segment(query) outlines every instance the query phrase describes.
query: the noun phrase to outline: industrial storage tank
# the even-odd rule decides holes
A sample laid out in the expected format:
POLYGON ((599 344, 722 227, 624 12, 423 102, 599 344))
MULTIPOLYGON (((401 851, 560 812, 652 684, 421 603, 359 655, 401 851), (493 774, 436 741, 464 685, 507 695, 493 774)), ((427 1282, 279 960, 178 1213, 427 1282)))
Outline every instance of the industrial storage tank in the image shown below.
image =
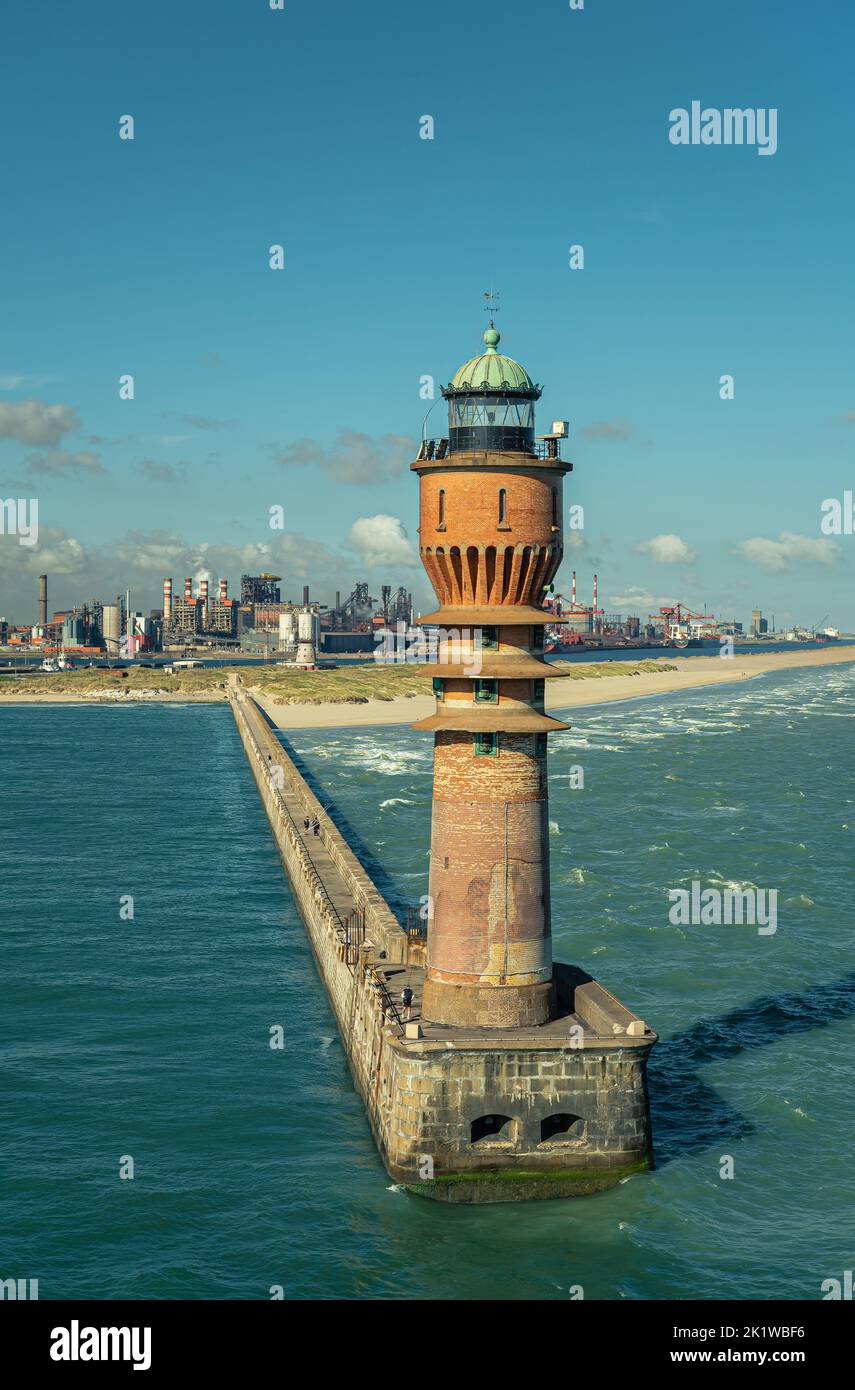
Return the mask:
POLYGON ((82 616, 78 614, 69 614, 64 618, 62 626, 62 640, 64 646, 76 647, 84 645, 84 624, 82 616))
POLYGON ((114 604, 110 604, 102 606, 102 635, 104 639, 107 655, 116 656, 120 654, 122 634, 121 629, 121 614, 119 606, 114 604))
POLYGON ((298 642, 295 657, 295 664, 306 667, 313 667, 316 663, 316 652, 317 638, 319 634, 319 619, 317 614, 307 607, 300 610, 297 621, 298 635, 298 642))
POLYGON ((315 614, 309 608, 303 608, 298 615, 298 637, 300 642, 310 642, 314 645, 316 630, 315 614))
POLYGON ((291 650, 296 644, 296 616, 293 610, 287 610, 280 613, 279 618, 279 650, 291 650))

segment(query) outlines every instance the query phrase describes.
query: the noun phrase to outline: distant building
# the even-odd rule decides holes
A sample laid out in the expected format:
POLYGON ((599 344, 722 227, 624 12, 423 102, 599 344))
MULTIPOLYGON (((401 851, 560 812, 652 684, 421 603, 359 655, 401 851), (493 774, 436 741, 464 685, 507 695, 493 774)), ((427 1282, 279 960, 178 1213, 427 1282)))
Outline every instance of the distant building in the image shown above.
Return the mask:
POLYGON ((768 624, 767 619, 763 618, 761 610, 757 609, 752 611, 750 629, 752 635, 757 636, 765 635, 768 631, 768 624))
POLYGON ((264 572, 258 576, 242 575, 240 601, 242 605, 275 604, 279 603, 281 599, 279 584, 281 577, 264 572))
POLYGON ((152 650, 156 644, 155 640, 157 625, 140 611, 136 611, 127 613, 125 639, 125 647, 129 656, 143 650, 152 650))
POLYGON ((62 642, 64 646, 75 647, 86 645, 86 635, 84 619, 81 613, 72 612, 66 615, 62 624, 62 642))
POLYGON ((290 611, 293 605, 280 602, 266 602, 264 603, 255 603, 252 607, 251 615, 247 626, 251 626, 258 631, 274 632, 278 633, 279 629, 280 618, 283 612, 290 611))
POLYGON ((237 635, 238 620, 238 601, 228 598, 228 583, 226 579, 220 579, 217 595, 214 599, 209 599, 207 607, 207 615, 206 632, 231 639, 235 639, 237 635))
POLYGON ((201 599, 194 596, 192 592, 192 577, 185 578, 183 595, 173 596, 171 579, 164 579, 164 599, 163 644, 167 645, 191 641, 202 631, 203 604, 201 599))

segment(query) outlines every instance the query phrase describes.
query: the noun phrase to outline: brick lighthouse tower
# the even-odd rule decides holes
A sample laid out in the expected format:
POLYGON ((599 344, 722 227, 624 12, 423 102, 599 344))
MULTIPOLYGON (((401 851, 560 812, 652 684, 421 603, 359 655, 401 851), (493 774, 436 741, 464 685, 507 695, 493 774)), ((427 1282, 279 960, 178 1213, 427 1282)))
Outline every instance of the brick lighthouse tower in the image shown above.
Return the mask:
POLYGON ((568 726, 544 714, 545 679, 550 670, 543 658, 544 594, 563 560, 562 480, 573 465, 560 459, 557 436, 535 441, 534 412, 541 391, 521 365, 499 351, 500 334, 491 322, 483 337, 484 351, 461 366, 442 393, 448 403, 448 440, 424 442, 413 468, 420 478, 420 555, 441 607, 420 621, 438 626, 445 641, 440 661, 431 667, 437 712, 413 726, 435 733, 428 955, 422 1010, 425 1020, 454 1027, 516 1028, 547 1023, 555 1014, 551 943, 548 835, 547 735, 568 726))

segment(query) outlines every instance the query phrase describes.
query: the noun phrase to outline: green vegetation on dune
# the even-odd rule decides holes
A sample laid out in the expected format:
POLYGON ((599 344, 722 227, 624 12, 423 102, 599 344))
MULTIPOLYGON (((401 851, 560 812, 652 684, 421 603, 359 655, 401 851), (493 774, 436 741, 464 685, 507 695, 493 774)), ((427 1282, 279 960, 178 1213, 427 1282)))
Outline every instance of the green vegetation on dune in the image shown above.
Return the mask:
POLYGON ((182 669, 169 676, 163 670, 139 668, 114 669, 93 667, 49 674, 40 673, 27 677, 12 676, 0 678, 0 694, 29 696, 50 695, 78 696, 83 697, 120 695, 124 692, 198 696, 226 699, 225 688, 228 678, 228 668, 206 669, 182 669))
POLYGON ((641 674, 654 674, 676 670, 676 665, 660 660, 644 659, 636 662, 623 660, 616 660, 593 663, 580 663, 554 662, 553 666, 556 672, 569 679, 600 678, 622 676, 633 676, 641 674))
MULTIPOLYGON (((214 700, 224 699, 230 673, 236 672, 243 688, 276 704, 364 703, 369 700, 390 700, 431 694, 431 682, 419 666, 366 663, 316 671, 299 671, 276 666, 196 668, 180 669, 170 675, 161 669, 127 667, 125 671, 89 668, 51 674, 0 678, 0 694, 27 697, 58 695, 88 699, 95 697, 123 698, 125 690, 129 695, 214 700)), ((574 665, 556 664, 556 670, 575 680, 663 672, 676 668, 661 661, 644 660, 637 662, 619 661, 574 665)))

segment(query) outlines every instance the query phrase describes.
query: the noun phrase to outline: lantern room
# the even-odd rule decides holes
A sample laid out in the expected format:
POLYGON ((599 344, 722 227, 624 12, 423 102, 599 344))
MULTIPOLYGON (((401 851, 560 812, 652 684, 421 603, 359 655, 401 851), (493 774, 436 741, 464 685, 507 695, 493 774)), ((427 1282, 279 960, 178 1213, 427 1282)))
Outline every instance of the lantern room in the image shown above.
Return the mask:
POLYGON ((500 334, 491 322, 483 337, 485 351, 464 364, 455 374, 448 386, 441 389, 448 404, 450 452, 492 451, 534 453, 535 402, 542 392, 519 363, 498 351, 500 334))

